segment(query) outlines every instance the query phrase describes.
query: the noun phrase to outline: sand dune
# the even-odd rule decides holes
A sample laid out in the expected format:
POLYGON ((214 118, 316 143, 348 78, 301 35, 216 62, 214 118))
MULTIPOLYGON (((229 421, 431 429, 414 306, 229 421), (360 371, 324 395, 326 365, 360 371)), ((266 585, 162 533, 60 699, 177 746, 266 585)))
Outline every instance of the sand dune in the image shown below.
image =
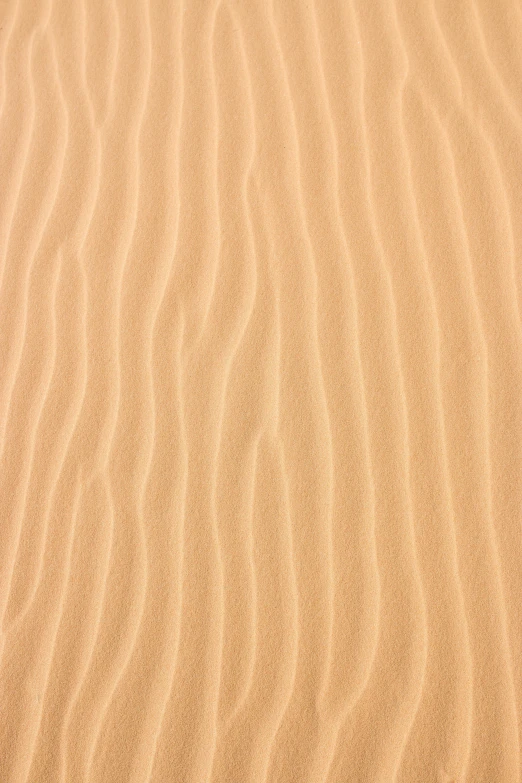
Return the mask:
POLYGON ((10 0, 0 10, 0 715, 0 781, 12 783, 520 783, 522 775, 522 261, 522 9, 515 0, 225 2, 10 0))

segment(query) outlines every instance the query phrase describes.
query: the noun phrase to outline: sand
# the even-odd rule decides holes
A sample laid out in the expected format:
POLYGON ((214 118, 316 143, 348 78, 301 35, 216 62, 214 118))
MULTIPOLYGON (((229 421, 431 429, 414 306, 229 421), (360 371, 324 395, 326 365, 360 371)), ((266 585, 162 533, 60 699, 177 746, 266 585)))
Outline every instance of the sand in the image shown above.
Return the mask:
POLYGON ((522 739, 522 57, 522 8, 517 0, 89 0, 3 0, 0 12, 0 782, 12 783, 520 783, 522 739))

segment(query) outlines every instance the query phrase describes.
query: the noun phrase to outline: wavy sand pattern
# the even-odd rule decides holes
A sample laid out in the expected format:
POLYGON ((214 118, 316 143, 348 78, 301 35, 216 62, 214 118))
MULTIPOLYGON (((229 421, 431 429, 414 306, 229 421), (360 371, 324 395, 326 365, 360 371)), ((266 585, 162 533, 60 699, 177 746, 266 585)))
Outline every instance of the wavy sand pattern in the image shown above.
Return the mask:
POLYGON ((0 781, 16 783, 521 783, 522 701, 522 8, 516 0, 310 0, 82 0, 6 0, 0 9, 0 614, 0 781))

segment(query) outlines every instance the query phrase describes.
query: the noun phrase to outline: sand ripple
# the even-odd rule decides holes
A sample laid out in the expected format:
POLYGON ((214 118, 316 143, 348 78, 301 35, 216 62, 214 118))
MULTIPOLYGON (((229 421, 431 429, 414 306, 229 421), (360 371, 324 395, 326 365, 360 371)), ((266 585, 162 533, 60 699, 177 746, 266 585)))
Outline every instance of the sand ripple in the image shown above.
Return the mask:
POLYGON ((522 674, 522 161, 522 10, 515 0, 340 1, 134 0, 11 0, 0 10, 0 711, 0 778, 3 783, 465 783, 521 783, 522 674))

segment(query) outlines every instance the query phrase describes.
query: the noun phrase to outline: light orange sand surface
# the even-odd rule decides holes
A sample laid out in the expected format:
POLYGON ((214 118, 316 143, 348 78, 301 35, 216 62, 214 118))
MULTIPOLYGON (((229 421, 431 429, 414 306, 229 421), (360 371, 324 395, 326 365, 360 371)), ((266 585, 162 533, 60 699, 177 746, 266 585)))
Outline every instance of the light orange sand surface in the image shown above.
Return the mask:
POLYGON ((521 783, 522 703, 522 6, 514 0, 1 0, 0 25, 0 783, 521 783))

